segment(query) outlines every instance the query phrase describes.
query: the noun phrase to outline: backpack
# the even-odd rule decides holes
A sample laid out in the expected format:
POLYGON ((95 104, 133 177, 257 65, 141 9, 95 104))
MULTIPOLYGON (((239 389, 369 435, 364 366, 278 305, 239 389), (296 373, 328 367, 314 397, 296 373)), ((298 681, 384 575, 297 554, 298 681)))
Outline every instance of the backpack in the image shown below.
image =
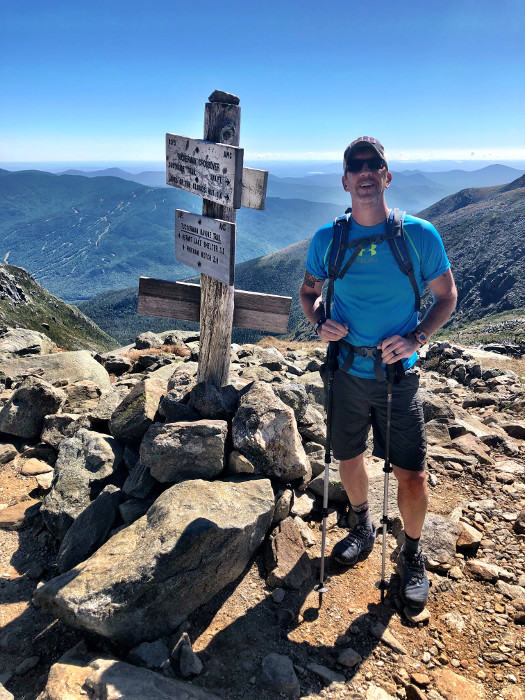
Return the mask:
POLYGON ((403 227, 405 212, 400 215, 399 209, 390 210, 386 223, 386 233, 347 242, 351 223, 351 207, 345 213, 334 220, 332 244, 328 269, 328 285, 326 306, 327 310, 327 317, 329 317, 334 288, 335 280, 343 278, 359 254, 363 249, 372 245, 376 245, 386 240, 402 273, 408 277, 414 292, 415 299, 414 308, 416 313, 420 311, 421 302, 420 293, 415 276, 413 263, 407 248, 403 227), (341 270, 347 248, 354 249, 349 259, 341 270))
MULTIPOLYGON (((421 298, 415 275, 413 263, 407 247, 403 227, 405 212, 400 213, 397 208, 390 211, 386 221, 385 233, 354 240, 348 241, 349 231, 351 227, 351 207, 344 214, 334 219, 332 244, 328 268, 328 285, 326 301, 326 317, 330 318, 331 304, 334 292, 335 280, 343 278, 359 254, 364 248, 387 241, 401 272, 408 277, 414 292, 414 310, 419 313, 421 302, 421 298), (354 249, 346 263, 342 268, 347 249, 354 249)), ((381 360, 381 354, 373 348, 358 348, 351 345, 345 340, 338 341, 347 347, 348 353, 342 369, 347 372, 353 363, 354 353, 367 357, 374 358, 374 372, 378 381, 385 381, 381 360)), ((399 382, 404 372, 402 361, 400 360, 393 365, 395 369, 395 381, 399 382)))

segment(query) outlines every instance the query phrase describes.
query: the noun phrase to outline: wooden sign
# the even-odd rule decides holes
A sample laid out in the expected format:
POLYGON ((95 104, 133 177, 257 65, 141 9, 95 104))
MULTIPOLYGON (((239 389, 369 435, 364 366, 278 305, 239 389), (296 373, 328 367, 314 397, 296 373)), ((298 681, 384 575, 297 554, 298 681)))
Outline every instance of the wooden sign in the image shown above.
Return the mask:
MULTIPOLYGON (((178 282, 163 281, 145 277, 141 277, 139 281, 139 291, 138 314, 195 321, 200 321, 200 305, 201 289, 200 285, 178 282)), ((276 333, 285 333, 287 330, 291 301, 290 297, 235 290, 234 295, 234 303, 233 326, 276 333)))
POLYGON ((241 206, 263 211, 265 204, 268 176, 268 171, 244 167, 242 178, 242 195, 241 206))
POLYGON ((234 285, 235 249, 235 240, 236 224, 201 215, 194 214, 183 210, 176 210, 175 219, 175 257, 177 261, 229 285, 234 285))
POLYGON ((243 160, 244 150, 238 147, 166 133, 166 180, 167 184, 228 207, 241 208, 242 192, 243 160))

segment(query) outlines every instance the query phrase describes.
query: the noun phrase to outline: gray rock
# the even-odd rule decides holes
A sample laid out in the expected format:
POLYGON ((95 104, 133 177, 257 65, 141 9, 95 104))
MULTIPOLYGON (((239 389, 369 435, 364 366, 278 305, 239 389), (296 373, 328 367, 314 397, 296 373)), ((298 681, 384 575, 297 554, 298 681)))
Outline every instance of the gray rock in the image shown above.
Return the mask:
POLYGON ((326 425, 324 417, 321 412, 311 405, 308 405, 307 409, 302 419, 298 425, 299 432, 305 440, 312 441, 319 444, 325 444, 326 438, 326 425))
POLYGON ((61 381, 72 383, 82 380, 90 380, 102 389, 110 388, 110 381, 109 374, 102 365, 95 360, 87 350, 55 353, 27 358, 8 360, 2 361, 2 371, 9 377, 23 376, 37 372, 42 379, 52 384, 61 381))
POLYGON ((343 683, 346 681, 346 677, 321 664, 315 663, 309 663, 306 668, 311 672, 318 676, 324 680, 330 683, 343 683))
POLYGON ((275 477, 286 482, 300 478, 306 481, 311 476, 310 468, 297 428, 293 410, 282 402, 267 384, 256 381, 241 398, 239 408, 232 422, 232 436, 235 449, 246 456, 254 465, 257 473, 275 477))
POLYGON ((157 640, 153 642, 144 642, 131 650, 128 654, 129 661, 133 664, 151 669, 160 668, 164 662, 168 660, 169 656, 169 650, 165 643, 161 640, 157 640))
POLYGON ((306 412, 308 405, 308 397, 306 391, 305 386, 297 382, 278 384, 273 389, 276 395, 288 406, 293 409, 297 423, 300 423, 306 412))
MULTIPOLYGON (((328 479, 329 483, 328 492, 328 500, 334 503, 345 504, 349 503, 347 494, 341 481, 338 467, 330 467, 328 479)), ((319 498, 323 498, 324 488, 324 469, 323 473, 319 474, 316 478, 311 481, 308 488, 319 498)))
POLYGON ((105 542, 112 528, 119 511, 119 504, 123 493, 114 485, 107 485, 95 500, 90 503, 78 516, 67 531, 61 544, 57 557, 58 570, 63 573, 85 560, 105 542))
POLYGON ((60 413, 58 414, 52 414, 45 416, 43 423, 41 438, 43 442, 57 449, 59 449, 61 443, 64 438, 73 436, 75 432, 82 423, 82 417, 78 414, 60 413))
POLYGON ((139 442, 154 421, 161 398, 167 392, 163 383, 154 379, 146 379, 137 383, 112 414, 109 424, 110 433, 119 440, 128 441, 134 444, 139 442))
POLYGON ((287 518, 290 512, 291 502, 292 504, 293 493, 291 489, 285 489, 276 501, 273 523, 271 523, 275 525, 287 518))
POLYGON ((425 424, 433 420, 446 419, 454 420, 454 411, 449 403, 443 397, 425 389, 420 389, 420 395, 423 407, 425 424))
POLYGON ((89 692, 90 700, 106 700, 119 697, 131 700, 220 700, 217 696, 189 683, 165 677, 151 670, 131 665, 117 660, 104 658, 95 660, 90 664, 95 670, 86 678, 85 685, 89 692))
POLYGON ((324 407, 325 399, 325 388, 319 372, 308 372, 297 378, 297 382, 304 386, 310 400, 324 407))
POLYGON ((135 348, 138 350, 157 348, 161 347, 163 344, 162 338, 158 335, 150 331, 142 333, 135 339, 135 348))
MULTIPOLYGON (((325 466, 325 449, 321 444, 314 442, 307 442, 304 446, 305 452, 310 464, 313 476, 315 477, 324 472, 325 466)), ((336 460, 334 460, 334 465, 336 464, 336 460)))
POLYGON ((461 527, 457 524, 452 522, 448 519, 433 513, 427 513, 424 524, 421 539, 421 547, 427 561, 427 567, 440 569, 444 565, 450 565, 455 561, 456 545, 457 540, 461 532, 461 527))
POLYGON ((179 364, 173 372, 168 382, 167 389, 169 393, 176 389, 179 393, 179 400, 189 393, 196 383, 196 376, 198 368, 198 362, 188 361, 179 364))
POLYGON ((62 406, 63 411, 71 413, 86 413, 95 409, 98 405, 102 391, 95 383, 88 380, 81 380, 71 384, 67 384, 63 389, 66 395, 66 399, 62 406))
POLYGON ((228 465, 228 474, 240 474, 242 473, 251 474, 255 473, 255 467, 246 457, 235 450, 234 450, 229 454, 228 465))
POLYGON ((147 511, 154 501, 153 498, 130 498, 130 499, 119 505, 119 511, 122 519, 126 525, 130 524, 147 513, 147 511))
POLYGON ((37 331, 24 328, 10 328, 0 331, 0 354, 5 355, 12 355, 21 356, 48 354, 55 350, 57 346, 52 340, 45 335, 37 331))
POLYGON ((213 479, 224 469, 225 445, 228 432, 228 425, 226 421, 214 420, 202 420, 186 423, 156 424, 150 427, 141 443, 140 454, 142 464, 149 469, 152 476, 162 483, 175 482, 193 478, 213 479))
POLYGON ((282 694, 290 698, 297 700, 300 696, 300 687, 299 682, 295 673, 292 660, 287 656, 275 653, 270 653, 262 660, 261 683, 275 693, 282 694))
POLYGON ((52 386, 47 382, 39 378, 33 377, 28 377, 13 394, 11 398, 0 411, 0 431, 9 434, 31 439, 39 438, 42 431, 44 419, 47 414, 56 413, 66 398, 64 392, 52 386))
POLYGON ((167 423, 184 422, 195 421, 201 418, 200 414, 194 409, 187 404, 180 400, 180 392, 177 390, 172 390, 165 395, 160 402, 158 412, 160 417, 167 423))
POLYGON ((352 668, 362 662, 362 656, 352 648, 348 647, 341 652, 338 657, 338 663, 346 667, 352 668))
POLYGON ((273 517, 274 497, 269 480, 262 479, 237 483, 190 481, 175 485, 162 493, 145 516, 118 532, 81 566, 46 583, 35 592, 35 598, 42 608, 72 626, 85 629, 128 646, 173 632, 190 614, 239 576, 264 538, 273 517))
POLYGON ((179 667, 182 676, 186 678, 192 676, 199 675, 203 669, 203 665, 201 661, 190 645, 185 644, 180 648, 179 661, 179 667))
POLYGON ((138 461, 131 471, 123 485, 122 490, 128 496, 139 499, 143 499, 147 498, 155 486, 158 482, 151 474, 148 467, 145 466, 142 462, 138 461))
POLYGON ((134 363, 129 358, 122 355, 109 352, 102 355, 103 364, 108 373, 118 376, 130 371, 134 363))
POLYGON ((11 461, 18 455, 18 451, 12 443, 8 443, 2 442, 0 445, 0 465, 9 463, 11 461))
POLYGON ((104 481, 115 473, 122 463, 122 447, 111 437, 81 428, 73 437, 64 439, 61 444, 55 468, 55 480, 51 490, 44 500, 41 511, 45 524, 54 536, 62 540, 73 521, 88 505, 103 487, 104 481))
POLYGON ((200 417, 207 419, 220 420, 227 420, 232 418, 238 406, 239 392, 234 386, 229 385, 219 388, 208 382, 199 382, 191 391, 189 398, 188 405, 196 411, 200 417))
POLYGON ((293 518, 288 517, 277 526, 270 536, 265 554, 265 564, 268 575, 267 583, 271 588, 282 587, 294 590, 300 588, 304 581, 312 575, 310 560, 305 550, 300 532, 293 518))

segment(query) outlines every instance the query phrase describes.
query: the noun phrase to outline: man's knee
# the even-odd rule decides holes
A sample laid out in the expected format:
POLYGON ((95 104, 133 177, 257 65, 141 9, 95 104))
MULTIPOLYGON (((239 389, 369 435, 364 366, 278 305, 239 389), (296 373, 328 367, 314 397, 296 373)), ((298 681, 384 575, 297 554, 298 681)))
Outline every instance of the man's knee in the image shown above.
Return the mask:
POLYGON ((353 458, 339 461, 339 466, 340 472, 347 474, 354 474, 363 471, 365 468, 364 452, 360 454, 353 458))
POLYGON ((398 488, 407 493, 415 497, 427 494, 427 475, 426 470, 416 471, 410 471, 393 466, 394 473, 398 482, 398 488))

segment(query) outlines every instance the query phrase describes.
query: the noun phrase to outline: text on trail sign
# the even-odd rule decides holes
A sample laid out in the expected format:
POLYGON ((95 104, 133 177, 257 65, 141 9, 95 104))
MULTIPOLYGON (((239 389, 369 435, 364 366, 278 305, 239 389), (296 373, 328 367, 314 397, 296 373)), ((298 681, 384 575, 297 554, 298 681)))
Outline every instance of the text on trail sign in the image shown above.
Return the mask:
POLYGON ((182 210, 176 210, 175 217, 175 256, 177 261, 226 284, 233 285, 234 281, 235 249, 235 237, 236 227, 234 223, 211 218, 206 216, 195 214, 182 210))
POLYGON ((243 149, 228 145, 190 138, 168 133, 166 137, 166 180, 167 184, 229 207, 240 208, 242 195, 243 149))

